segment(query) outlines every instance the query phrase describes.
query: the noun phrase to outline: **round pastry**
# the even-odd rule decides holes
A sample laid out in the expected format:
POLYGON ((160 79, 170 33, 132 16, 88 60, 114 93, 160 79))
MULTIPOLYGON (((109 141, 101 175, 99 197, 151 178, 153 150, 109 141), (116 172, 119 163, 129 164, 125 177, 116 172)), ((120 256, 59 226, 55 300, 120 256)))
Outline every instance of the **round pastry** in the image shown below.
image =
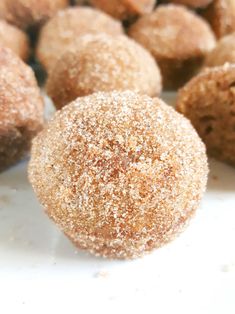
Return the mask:
POLYGON ((0 17, 17 26, 23 29, 29 29, 27 28, 38 26, 45 22, 48 18, 52 17, 57 11, 65 7, 69 4, 69 0, 0 0, 0 17))
POLYGON ((40 35, 36 53, 38 58, 46 70, 48 70, 53 66, 55 62, 69 46, 73 45, 75 40, 77 41, 80 36, 90 33, 94 34, 101 33, 106 33, 115 36, 123 33, 122 24, 118 21, 116 21, 104 13, 95 9, 84 7, 73 7, 61 11, 42 28, 40 35))
POLYGON ((90 0, 91 4, 118 19, 124 20, 145 14, 150 13, 153 9, 155 5, 156 1, 154 0, 110 0, 90 0))
POLYGON ((225 64, 226 63, 235 63, 235 32, 224 37, 219 40, 216 46, 208 55, 205 61, 205 66, 208 67, 220 66, 225 64))
POLYGON ((213 1, 206 9, 203 14, 203 15, 208 21, 211 25, 212 28, 218 39, 230 33, 235 32, 235 0, 213 0, 213 1))
POLYGON ((203 8, 208 6, 213 0, 169 0, 171 1, 167 1, 169 2, 177 4, 179 4, 187 6, 191 8, 203 8))
POLYGON ((47 83, 47 92, 54 102, 55 106, 59 109, 79 96, 84 96, 99 91, 130 90, 151 96, 157 96, 161 91, 161 77, 158 67, 150 53, 134 41, 123 35, 112 37, 103 33, 98 35, 87 35, 80 39, 78 45, 73 47, 75 49, 67 50, 55 65, 49 75, 47 83))
POLYGON ((214 48, 215 44, 215 38, 208 24, 201 18, 182 6, 170 4, 160 6, 152 13, 142 17, 129 28, 129 35, 151 52, 157 61, 162 73, 164 89, 175 89, 181 86, 192 77, 202 64, 206 54, 214 48))
POLYGON ((56 113, 52 120, 33 142, 32 157, 29 166, 29 178, 38 198, 49 215, 78 248, 86 249, 95 254, 113 258, 136 258, 153 249, 161 246, 173 239, 185 226, 194 213, 205 189, 207 178, 207 159, 204 146, 190 122, 158 98, 151 98, 127 91, 125 92, 97 93, 89 96, 79 98, 56 113))
POLYGON ((206 144, 208 153, 215 158, 229 163, 235 165, 235 65, 226 64, 224 66, 209 68, 191 80, 179 93, 177 103, 177 109, 188 118, 189 118, 203 140, 206 144))
POLYGON ((1 47, 5 47, 10 49, 19 56, 22 60, 27 61, 29 54, 30 49, 29 46, 29 41, 27 35, 22 31, 17 28, 16 27, 9 24, 3 20, 0 20, 0 45, 1 47))
POLYGON ((12 165, 26 155, 30 148, 31 140, 38 132, 42 128, 43 122, 43 103, 37 83, 32 70, 16 55, 9 49, 0 48, 0 171, 1 171, 12 165))

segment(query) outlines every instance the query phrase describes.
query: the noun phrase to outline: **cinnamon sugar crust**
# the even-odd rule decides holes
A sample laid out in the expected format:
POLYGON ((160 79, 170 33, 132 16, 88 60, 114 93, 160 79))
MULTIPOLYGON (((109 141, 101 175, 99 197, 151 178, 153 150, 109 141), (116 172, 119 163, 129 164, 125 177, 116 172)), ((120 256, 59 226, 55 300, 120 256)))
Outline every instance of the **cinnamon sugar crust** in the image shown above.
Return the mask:
POLYGON ((235 166, 235 65, 227 64, 219 67, 208 68, 194 78, 179 91, 177 102, 177 109, 193 122, 192 123, 205 143, 209 154, 217 159, 224 161, 235 166))
POLYGON ((42 25, 47 20, 51 17, 59 10, 69 5, 69 0, 0 0, 0 18, 7 20, 10 23, 19 27, 23 29, 27 29, 31 27, 36 27, 42 25))
POLYGON ((203 13, 203 17, 207 19, 218 39, 219 38, 220 38, 235 31, 235 1, 233 0, 214 0, 205 10, 203 13))
POLYGON ((1 47, 5 47, 10 49, 19 56, 22 60, 27 61, 28 57, 29 57, 30 49, 29 41, 27 35, 22 31, 14 26, 9 24, 5 21, 4 20, 0 20, 0 45, 1 47))
POLYGON ((207 53, 215 47, 215 38, 212 31, 206 21, 189 10, 183 6, 170 4, 160 6, 152 13, 142 17, 129 28, 129 35, 151 52, 160 67, 163 79, 163 86, 167 89, 176 89, 181 86, 195 74, 200 67, 207 53))
POLYGON ((0 171, 1 171, 12 165, 27 155, 30 148, 32 138, 41 130, 43 123, 43 103, 38 86, 32 70, 17 57, 11 50, 4 48, 0 48, 0 171))
POLYGON ((207 55, 204 65, 206 67, 212 67, 224 65, 226 63, 230 63, 235 64, 235 33, 233 33, 221 38, 217 43, 216 47, 207 55))
POLYGON ((109 14, 114 17, 118 19, 125 20, 145 14, 150 13, 153 9, 157 1, 153 0, 111 0, 113 1, 107 0, 90 0, 91 4, 109 14))
POLYGON ((65 52, 63 56, 58 60, 50 72, 47 83, 47 92, 54 102, 55 106, 59 109, 65 105, 78 97, 88 95, 98 91, 127 90, 132 90, 141 94, 146 94, 150 96, 157 96, 161 91, 161 75, 158 67, 150 53, 137 43, 123 35, 112 37, 105 34, 87 35, 81 38, 78 43, 65 52))
POLYGON ((123 29, 121 23, 115 20, 106 14, 98 10, 87 7, 72 7, 61 11, 42 28, 39 38, 36 53, 39 60, 47 71, 51 68, 54 64, 65 51, 67 49, 74 44, 75 41, 79 43, 79 38, 83 35, 89 34, 106 33, 112 36, 123 34, 123 29))
POLYGON ((157 98, 152 98, 127 91, 125 92, 97 93, 86 97, 81 97, 57 112, 47 126, 33 141, 32 155, 28 171, 30 181, 39 200, 49 216, 73 242, 78 247, 89 251, 94 254, 117 259, 138 257, 169 242, 183 229, 195 212, 206 186, 208 169, 204 145, 188 120, 157 98))

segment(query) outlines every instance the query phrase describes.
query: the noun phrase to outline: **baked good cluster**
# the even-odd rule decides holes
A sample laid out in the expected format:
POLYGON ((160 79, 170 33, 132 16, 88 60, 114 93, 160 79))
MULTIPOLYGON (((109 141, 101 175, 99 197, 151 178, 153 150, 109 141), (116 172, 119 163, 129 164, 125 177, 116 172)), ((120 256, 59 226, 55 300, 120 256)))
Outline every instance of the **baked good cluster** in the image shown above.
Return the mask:
POLYGON ((139 257, 171 241, 185 228, 198 207, 206 188, 208 171, 208 155, 235 167, 235 0, 164 0, 160 3, 153 0, 96 0, 80 1, 58 0, 1 0, 0 5, 0 171, 5 171, 29 155, 28 178, 39 200, 48 215, 77 247, 105 257, 122 259, 139 257), (45 92, 51 98, 56 109, 54 116, 47 122, 44 116, 45 92), (163 92, 177 92, 175 108, 161 100, 163 92))

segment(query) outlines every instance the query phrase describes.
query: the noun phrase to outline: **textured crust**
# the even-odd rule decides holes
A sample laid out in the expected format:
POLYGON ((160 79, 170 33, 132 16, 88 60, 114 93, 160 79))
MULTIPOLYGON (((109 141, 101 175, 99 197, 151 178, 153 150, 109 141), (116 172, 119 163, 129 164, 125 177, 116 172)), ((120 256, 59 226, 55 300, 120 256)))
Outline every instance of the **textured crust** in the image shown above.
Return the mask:
POLYGON ((66 7, 69 3, 69 0, 0 0, 0 17, 17 26, 23 29, 27 29, 31 27, 39 26, 52 16, 59 10, 66 7))
POLYGON ((235 165, 235 80, 235 65, 226 64, 224 66, 207 69, 189 82, 179 93, 177 103, 177 109, 192 121, 192 123, 207 146, 208 153, 212 156, 218 159, 229 163, 235 165))
POLYGON ((218 38, 220 38, 226 35, 235 31, 235 0, 214 0, 208 7, 203 14, 203 15, 208 21, 217 37, 218 38))
POLYGON ((90 0, 91 4, 109 14, 116 18, 123 20, 129 19, 134 17, 149 13, 152 11, 155 5, 156 1, 154 0, 112 0, 114 1, 106 0, 90 0))
POLYGON ((230 34, 224 37, 219 40, 216 46, 208 55, 205 61, 205 66, 208 67, 212 67, 224 65, 226 63, 235 63, 235 33, 230 34))
POLYGON ((187 6, 191 8, 203 8, 209 5, 213 0, 169 0, 171 1, 167 1, 173 3, 187 6))
POLYGON ((79 37, 88 33, 96 34, 99 33, 106 33, 112 35, 118 35, 124 33, 120 22, 115 20, 98 10, 86 7, 74 7, 61 11, 42 28, 39 39, 36 55, 47 71, 52 66, 59 57, 68 47, 74 43, 75 39, 78 40, 79 37))
POLYGON ((206 54, 214 48, 215 44, 215 38, 208 24, 201 18, 197 16, 187 9, 182 6, 170 4, 158 7, 154 12, 141 18, 129 28, 129 35, 151 52, 159 64, 163 78, 163 84, 166 89, 174 89, 180 86, 192 76, 202 63, 206 54))
POLYGON ((10 49, 0 48, 0 171, 1 171, 12 165, 26 155, 29 151, 31 140, 38 132, 42 128, 43 120, 43 102, 32 70, 17 57, 10 49))
POLYGON ((10 49, 19 56, 22 60, 27 61, 29 54, 30 50, 29 45, 29 41, 27 35, 22 31, 17 28, 16 27, 9 24, 3 20, 0 20, 0 45, 1 47, 5 47, 10 49))
POLYGON ((160 72, 152 56, 141 46, 132 40, 122 35, 114 37, 103 34, 99 35, 87 35, 80 39, 78 45, 67 51, 56 63, 49 75, 47 83, 47 92, 54 102, 55 106, 59 109, 68 103, 80 96, 88 95, 100 91, 125 90, 132 90, 144 95, 157 96, 161 91, 161 77, 160 72))
POLYGON ((153 249, 161 246, 173 239, 185 226, 195 211, 205 189, 208 169, 204 145, 188 120, 158 99, 138 95, 132 92, 114 92, 110 93, 99 93, 79 98, 56 113, 53 119, 39 135, 34 139, 29 167, 29 179, 40 201, 48 214, 77 247, 86 249, 95 254, 113 258, 136 258, 153 249))

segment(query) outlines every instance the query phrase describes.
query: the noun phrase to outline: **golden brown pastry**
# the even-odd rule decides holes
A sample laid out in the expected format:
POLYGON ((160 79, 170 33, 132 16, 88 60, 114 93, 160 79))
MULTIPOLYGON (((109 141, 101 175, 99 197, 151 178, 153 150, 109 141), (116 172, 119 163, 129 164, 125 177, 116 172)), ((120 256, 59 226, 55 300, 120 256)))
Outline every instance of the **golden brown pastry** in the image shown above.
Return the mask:
POLYGON ((207 7, 203 15, 208 21, 217 37, 218 38, 220 38, 230 33, 235 32, 235 0, 213 0, 211 4, 207 7))
POLYGON ((36 53, 38 58, 46 70, 49 70, 57 60, 69 46, 73 45, 75 41, 78 41, 80 36, 90 33, 92 34, 105 33, 115 36, 123 33, 123 29, 121 23, 115 20, 104 13, 95 9, 84 7, 73 7, 61 11, 42 28, 40 35, 36 53))
POLYGON ((216 46, 207 56, 205 62, 205 67, 211 67, 223 65, 226 63, 234 63, 235 65, 235 32, 224 37, 219 40, 216 46))
POLYGON ((59 109, 76 98, 100 91, 125 90, 131 90, 145 95, 156 96, 161 92, 161 76, 158 67, 150 53, 134 41, 123 35, 114 37, 104 34, 99 35, 87 35, 80 39, 77 46, 74 46, 72 50, 67 50, 57 62, 50 72, 47 83, 47 92, 54 102, 55 106, 59 109))
POLYGON ((4 20, 0 20, 0 45, 1 47, 5 47, 10 49, 19 56, 22 60, 27 61, 30 51, 29 41, 27 35, 22 31, 14 26, 9 24, 5 21, 4 20))
POLYGON ((42 24, 48 19, 54 15, 57 11, 68 6, 70 0, 0 0, 0 18, 4 19, 13 24, 23 29, 28 29, 28 28, 40 26, 42 24))
POLYGON ((33 143, 31 160, 29 166, 29 179, 37 196, 47 213, 78 248, 85 249, 95 254, 111 258, 136 258, 171 241, 186 225, 195 212, 206 186, 208 168, 204 145, 188 120, 158 98, 151 98, 130 92, 113 92, 111 93, 99 93, 79 98, 56 113, 44 130, 36 137, 33 143))
POLYGON ((90 3, 96 7, 100 9, 114 17, 122 20, 126 20, 134 17, 149 13, 153 10, 154 6, 155 6, 156 0, 90 0, 90 3))
POLYGON ((235 165, 235 65, 225 64, 227 65, 208 69, 192 79, 179 93, 177 103, 177 109, 188 118, 189 118, 203 140, 206 144, 208 153, 215 158, 226 162, 235 165))
POLYGON ((26 65, 23 61, 9 49, 4 48, 0 48, 0 172, 26 156, 30 148, 32 139, 42 127, 43 123, 43 103, 37 83, 33 72, 30 67, 26 65))
POLYGON ((152 13, 142 17, 129 28, 129 35, 151 52, 157 61, 162 73, 164 89, 175 89, 181 86, 193 76, 198 70, 202 64, 207 53, 213 49, 215 45, 215 38, 209 26, 201 17, 197 16, 189 10, 182 6, 170 4, 171 5, 161 5, 152 13))

